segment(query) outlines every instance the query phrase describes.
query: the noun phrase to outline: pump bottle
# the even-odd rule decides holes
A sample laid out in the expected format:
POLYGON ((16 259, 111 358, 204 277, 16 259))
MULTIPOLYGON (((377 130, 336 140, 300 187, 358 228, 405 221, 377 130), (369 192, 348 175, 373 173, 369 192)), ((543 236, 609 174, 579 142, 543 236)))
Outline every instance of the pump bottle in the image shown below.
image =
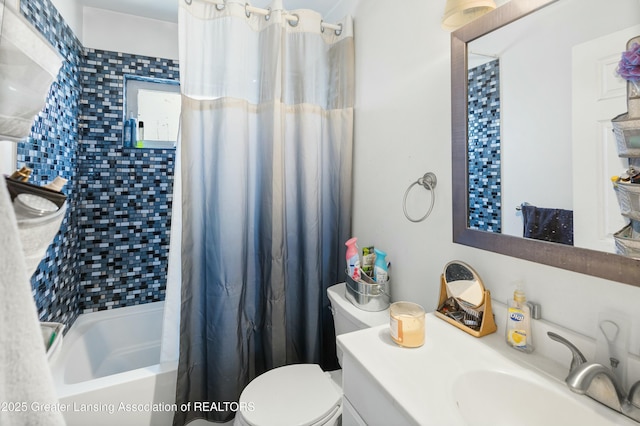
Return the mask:
POLYGON ((514 291, 513 299, 509 301, 508 305, 506 331, 506 340, 507 344, 515 349, 528 353, 532 353, 534 349, 531 328, 531 314, 529 306, 526 303, 526 297, 524 291, 519 288, 514 291))

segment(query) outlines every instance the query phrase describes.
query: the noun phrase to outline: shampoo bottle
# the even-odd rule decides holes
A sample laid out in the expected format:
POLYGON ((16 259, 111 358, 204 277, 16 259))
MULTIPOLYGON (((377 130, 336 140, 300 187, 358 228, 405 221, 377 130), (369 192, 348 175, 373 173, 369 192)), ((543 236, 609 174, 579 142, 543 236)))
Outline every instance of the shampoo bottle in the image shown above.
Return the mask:
POLYGON ((135 146, 137 138, 137 129, 136 120, 133 113, 131 113, 130 116, 129 120, 128 120, 130 124, 130 131, 131 147, 135 146))
POLYGON ((123 144, 125 148, 129 148, 133 146, 133 131, 132 127, 134 124, 131 119, 127 119, 124 124, 123 139, 123 144))
POLYGON ((356 281, 360 279, 360 261, 358 249, 356 244, 358 238, 354 237, 350 239, 345 243, 346 247, 347 247, 346 254, 347 270, 350 277, 356 281))
POLYGON ((138 130, 136 147, 141 149, 144 145, 144 122, 139 120, 138 125, 138 130))
POLYGON ((388 267, 386 259, 386 253, 376 248, 374 249, 375 253, 374 276, 374 280, 378 283, 385 283, 388 279, 388 267))
POLYGON ((531 314, 529 306, 526 303, 526 297, 524 292, 519 288, 514 291, 513 299, 509 301, 508 306, 506 330, 506 338, 507 344, 516 349, 530 354, 534 350, 531 329, 531 314))

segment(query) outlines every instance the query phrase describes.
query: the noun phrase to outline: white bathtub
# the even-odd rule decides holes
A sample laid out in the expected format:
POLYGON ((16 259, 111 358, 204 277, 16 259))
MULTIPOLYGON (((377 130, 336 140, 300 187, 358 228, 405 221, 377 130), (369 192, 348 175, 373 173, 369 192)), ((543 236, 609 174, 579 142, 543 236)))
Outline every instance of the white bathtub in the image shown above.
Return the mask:
POLYGON ((164 302, 157 302, 85 314, 81 314, 63 339, 60 351, 52 356, 51 367, 54 382, 60 402, 55 408, 64 411, 68 426, 83 425, 154 426, 171 425, 175 408, 175 389, 177 361, 160 364, 160 346, 162 331, 164 302))

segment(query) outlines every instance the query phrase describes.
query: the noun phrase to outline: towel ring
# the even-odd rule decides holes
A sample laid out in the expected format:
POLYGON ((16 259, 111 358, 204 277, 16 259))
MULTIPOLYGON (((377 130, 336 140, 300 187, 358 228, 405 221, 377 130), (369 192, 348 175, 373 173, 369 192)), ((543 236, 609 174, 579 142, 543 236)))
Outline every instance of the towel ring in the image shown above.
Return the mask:
POLYGON ((420 222, 426 219, 431 213, 433 209, 435 202, 435 188, 437 184, 437 179, 435 174, 431 172, 426 172, 424 176, 420 178, 409 186, 405 192, 403 200, 403 211, 406 218, 410 221, 415 223, 420 222), (425 215, 418 219, 415 219, 409 216, 406 207, 406 202, 408 194, 415 185, 420 185, 431 192, 431 203, 429 208, 425 215))

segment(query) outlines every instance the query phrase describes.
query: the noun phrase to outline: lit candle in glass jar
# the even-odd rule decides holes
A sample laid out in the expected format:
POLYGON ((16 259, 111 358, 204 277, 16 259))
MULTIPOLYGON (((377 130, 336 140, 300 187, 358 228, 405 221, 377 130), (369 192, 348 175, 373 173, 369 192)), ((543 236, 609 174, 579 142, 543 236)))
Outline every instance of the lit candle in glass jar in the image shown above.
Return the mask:
POLYGON ((391 336, 394 341, 401 346, 408 347, 419 347, 424 344, 425 332, 425 311, 420 305, 409 302, 395 302, 390 307, 390 326, 391 336))

